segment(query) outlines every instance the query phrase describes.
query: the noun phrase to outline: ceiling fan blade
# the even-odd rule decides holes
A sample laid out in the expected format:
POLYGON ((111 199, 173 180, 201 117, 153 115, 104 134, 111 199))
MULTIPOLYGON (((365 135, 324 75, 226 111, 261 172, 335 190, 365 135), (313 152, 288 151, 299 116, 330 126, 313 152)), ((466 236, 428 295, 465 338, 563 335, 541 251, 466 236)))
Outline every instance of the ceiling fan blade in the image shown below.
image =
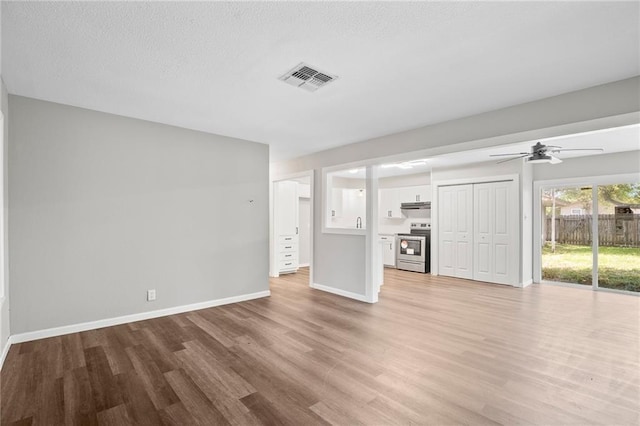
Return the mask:
POLYGON ((596 151, 603 152, 604 150, 603 148, 583 149, 568 149, 561 148, 557 149, 550 150, 552 151, 551 152, 555 153, 567 151, 596 151))
POLYGON ((512 153, 498 154, 494 154, 490 155, 490 157, 505 156, 513 156, 526 155, 530 155, 530 153, 526 152, 522 152, 518 153, 512 153))
POLYGON ((507 159, 499 161, 495 164, 498 164, 510 161, 517 159, 523 158, 530 155, 530 153, 524 153, 526 154, 520 155, 520 156, 507 159))

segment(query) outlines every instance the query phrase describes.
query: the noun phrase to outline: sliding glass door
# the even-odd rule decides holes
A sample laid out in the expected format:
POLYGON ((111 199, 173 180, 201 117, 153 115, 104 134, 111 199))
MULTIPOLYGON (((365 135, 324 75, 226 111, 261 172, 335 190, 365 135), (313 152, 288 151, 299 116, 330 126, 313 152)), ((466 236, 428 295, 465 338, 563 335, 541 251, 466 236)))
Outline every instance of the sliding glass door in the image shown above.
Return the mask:
POLYGON ((603 288, 636 292, 640 292, 640 184, 618 184, 598 186, 597 228, 598 232, 598 255, 597 259, 598 271, 598 287, 603 288))
POLYGON ((554 187, 543 189, 542 202, 543 210, 542 279, 548 281, 587 285, 593 285, 593 261, 592 224, 591 208, 592 204, 592 186, 584 187, 554 187))
POLYGON ((640 182, 601 185, 597 184, 574 186, 554 185, 541 188, 541 213, 540 277, 543 282, 569 283, 578 285, 591 286, 595 289, 606 289, 640 293, 640 182))

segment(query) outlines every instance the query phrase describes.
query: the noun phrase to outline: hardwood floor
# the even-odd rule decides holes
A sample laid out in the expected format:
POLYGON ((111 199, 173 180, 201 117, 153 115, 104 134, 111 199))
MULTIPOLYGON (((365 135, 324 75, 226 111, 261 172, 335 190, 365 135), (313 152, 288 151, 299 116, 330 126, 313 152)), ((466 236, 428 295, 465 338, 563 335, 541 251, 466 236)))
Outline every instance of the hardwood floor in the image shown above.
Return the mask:
POLYGON ((307 271, 271 280, 272 297, 263 299, 26 343, 12 346, 1 373, 1 424, 95 424, 114 425, 137 424, 239 424, 308 425, 312 424, 369 425, 392 424, 640 424, 640 397, 639 326, 640 297, 547 286, 533 286, 521 289, 387 269, 379 304, 369 305, 308 288, 307 271))

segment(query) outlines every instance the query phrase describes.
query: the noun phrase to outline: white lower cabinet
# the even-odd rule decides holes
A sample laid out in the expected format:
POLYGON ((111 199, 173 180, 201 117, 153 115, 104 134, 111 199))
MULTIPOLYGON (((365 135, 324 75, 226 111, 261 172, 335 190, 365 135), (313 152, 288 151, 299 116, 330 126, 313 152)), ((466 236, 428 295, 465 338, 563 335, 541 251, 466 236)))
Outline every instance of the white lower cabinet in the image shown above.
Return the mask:
POLYGON ((379 237, 382 242, 382 246, 383 262, 384 266, 394 267, 396 266, 395 257, 395 236, 391 235, 380 235, 379 237))
POLYGON ((281 236, 279 242, 278 263, 279 269, 279 273, 285 273, 296 272, 299 266, 298 251, 298 235, 291 235, 289 236, 281 236))

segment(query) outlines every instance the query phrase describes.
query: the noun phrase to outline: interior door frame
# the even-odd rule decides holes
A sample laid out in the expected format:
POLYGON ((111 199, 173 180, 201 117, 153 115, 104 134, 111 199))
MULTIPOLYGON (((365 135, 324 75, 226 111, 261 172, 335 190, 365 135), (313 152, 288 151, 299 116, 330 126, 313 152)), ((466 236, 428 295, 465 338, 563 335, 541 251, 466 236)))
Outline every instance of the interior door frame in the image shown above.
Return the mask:
MULTIPOLYGON (((552 284, 584 289, 589 287, 578 284, 554 282, 542 280, 542 205, 541 198, 543 188, 552 187, 556 188, 567 187, 592 186, 592 195, 593 211, 598 211, 597 186, 615 184, 640 182, 640 173, 628 173, 625 174, 576 177, 533 181, 533 231, 534 235, 533 242, 533 277, 534 283, 552 284)), ((640 294, 630 291, 602 288, 598 286, 598 238, 592 238, 593 267, 591 291, 605 291, 640 296, 640 294)), ((592 235, 598 235, 598 220, 592 220, 592 235)))
POLYGON ((312 287, 313 282, 314 250, 315 217, 314 219, 315 200, 314 177, 314 170, 308 170, 302 172, 280 175, 275 178, 270 178, 269 187, 269 197, 270 201, 269 214, 269 276, 273 278, 279 277, 276 256, 278 248, 278 243, 275 234, 275 208, 274 185, 276 182, 292 180, 308 177, 310 185, 310 223, 311 229, 309 239, 309 286, 312 287))

